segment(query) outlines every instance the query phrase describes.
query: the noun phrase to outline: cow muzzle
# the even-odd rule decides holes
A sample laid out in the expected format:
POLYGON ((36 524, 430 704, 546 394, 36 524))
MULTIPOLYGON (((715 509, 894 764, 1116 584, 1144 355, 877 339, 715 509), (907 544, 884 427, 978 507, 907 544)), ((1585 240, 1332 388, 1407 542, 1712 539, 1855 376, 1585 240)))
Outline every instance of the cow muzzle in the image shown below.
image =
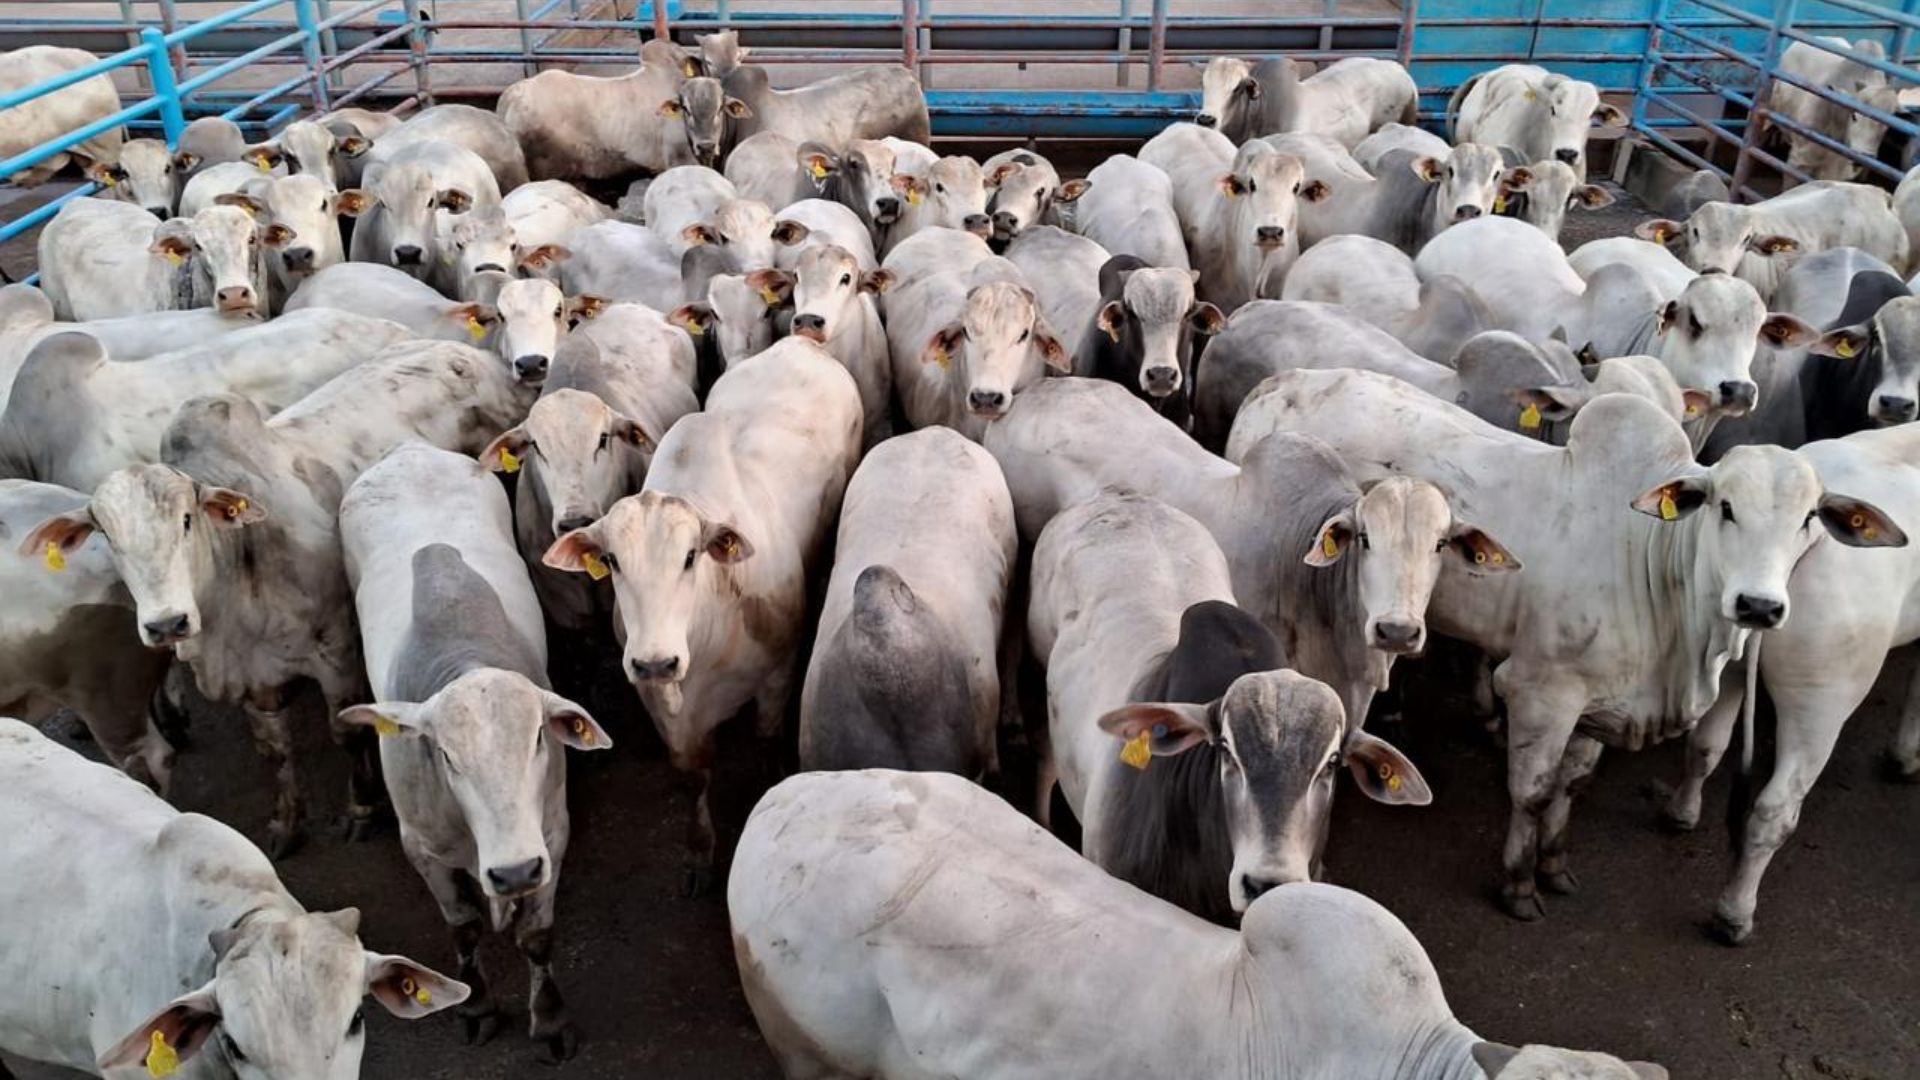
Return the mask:
POLYGON ((163 221, 168 220, 172 217, 171 209, 166 206, 163 205, 159 206, 149 206, 144 208, 157 218, 163 221))
POLYGON ((312 248, 303 247, 299 248, 289 248, 282 253, 282 259, 288 273, 304 275, 313 273, 316 252, 312 248))
POLYGON ((1199 126, 1205 128, 1215 128, 1218 122, 1217 118, 1210 114, 1202 112, 1196 115, 1194 121, 1199 126))
POLYGON ((877 224, 888 225, 895 223, 902 214, 902 204, 899 198, 889 196, 876 199, 874 206, 874 219, 877 224))
POLYGON ((1718 387, 1721 409, 1728 414, 1736 416, 1743 415, 1751 410, 1757 405, 1758 389, 1754 382, 1742 380, 1727 380, 1720 383, 1718 387))
POLYGON ((712 168, 717 162, 720 155, 718 142, 695 142, 692 147, 692 151, 698 163, 712 168))
POLYGON ((166 613, 153 620, 143 622, 141 626, 142 638, 148 647, 158 649, 167 648, 193 637, 196 630, 193 617, 187 613, 166 613))
POLYGON ((984 214, 967 215, 963 220, 963 227, 965 231, 984 239, 990 237, 993 232, 993 220, 984 214))
POLYGON ((1483 212, 1482 208, 1473 204, 1463 204, 1457 206, 1453 216, 1455 221, 1462 221, 1471 220, 1482 216, 1483 212))
POLYGON ((994 240, 1007 241, 1018 235, 1021 229, 1021 222, 1012 212, 1002 211, 995 213, 992 217, 992 232, 994 240))
POLYGON ((1733 607, 1734 622, 1743 627, 1764 630, 1779 628, 1786 621, 1788 610, 1787 601, 1781 598, 1741 592, 1735 596, 1733 607))
POLYGON ((232 286, 216 290, 216 308, 220 313, 234 313, 253 310, 255 306, 254 292, 250 286, 232 286))
POLYGON ((1422 620, 1400 616, 1387 616, 1371 620, 1368 630, 1369 642, 1373 648, 1395 655, 1413 655, 1421 651, 1424 645, 1425 628, 1422 620))
POLYGON ((1872 419, 1878 424, 1885 426, 1901 424, 1913 421, 1916 417, 1917 407, 1915 399, 1898 395, 1883 394, 1876 397, 1870 413, 1872 419))
POLYGON ((1002 391, 985 389, 976 389, 969 392, 967 401, 969 411, 975 415, 990 419, 997 419, 1005 414, 1009 406, 1009 395, 1002 391))
POLYGON ((424 251, 420 246, 408 244, 395 246, 392 250, 392 255, 395 267, 418 267, 424 264, 424 251))
POLYGON ((512 363, 516 380, 521 384, 536 386, 544 382, 549 370, 550 358, 544 355, 534 354, 527 354, 515 358, 512 363))
POLYGON ((634 682, 658 682, 671 681, 680 677, 683 665, 680 656, 671 656, 645 660, 637 659, 631 660, 629 664, 631 677, 634 682))
POLYGON ((1182 383, 1179 367, 1167 366, 1156 366, 1143 369, 1141 376, 1141 386, 1145 393, 1154 398, 1165 398, 1179 391, 1182 383))
POLYGON ((1577 148, 1561 148, 1554 151, 1554 157, 1559 161, 1570 166, 1576 166, 1581 158, 1581 150, 1577 148))
POLYGON ((1306 860, 1289 859, 1287 863, 1264 866, 1252 871, 1233 873, 1230 883, 1230 904, 1237 913, 1243 913, 1260 897, 1284 885, 1311 881, 1311 873, 1306 860))
POLYGON ((511 899, 525 896, 545 884, 547 860, 543 857, 537 856, 529 860, 508 865, 487 867, 484 874, 490 894, 503 899, 511 899))
POLYGON ((1283 226, 1261 226, 1255 229, 1255 242, 1257 247, 1264 251, 1271 251, 1279 248, 1285 243, 1286 231, 1283 226))

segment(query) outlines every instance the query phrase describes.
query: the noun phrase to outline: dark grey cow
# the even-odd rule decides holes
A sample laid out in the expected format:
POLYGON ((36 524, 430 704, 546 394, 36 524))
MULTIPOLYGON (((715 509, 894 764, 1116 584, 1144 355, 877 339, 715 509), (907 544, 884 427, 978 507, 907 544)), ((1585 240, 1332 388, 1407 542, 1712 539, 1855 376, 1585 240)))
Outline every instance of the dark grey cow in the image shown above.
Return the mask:
POLYGON ((1133 255, 1118 255, 1105 262, 1099 273, 1101 304, 1092 327, 1083 334, 1074 370, 1119 383, 1183 429, 1190 427, 1194 336, 1216 334, 1225 324, 1225 318, 1214 304, 1194 299, 1194 274, 1183 268, 1155 268, 1133 255))
POLYGON ((1807 440, 1838 438, 1873 427, 1912 422, 1920 408, 1920 301, 1899 278, 1880 270, 1853 276, 1843 312, 1809 348, 1809 361, 1800 374, 1807 440))

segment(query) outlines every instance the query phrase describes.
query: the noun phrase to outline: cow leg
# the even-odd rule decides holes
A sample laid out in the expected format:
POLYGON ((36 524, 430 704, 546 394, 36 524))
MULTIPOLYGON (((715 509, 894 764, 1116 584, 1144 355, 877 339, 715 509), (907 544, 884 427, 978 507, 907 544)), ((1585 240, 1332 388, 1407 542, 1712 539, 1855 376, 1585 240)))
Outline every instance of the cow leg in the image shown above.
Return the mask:
POLYGON ((674 755, 678 785, 691 801, 687 837, 687 857, 684 871, 683 895, 690 897, 704 895, 713 884, 716 838, 710 807, 710 794, 713 765, 713 736, 709 733, 690 753, 674 755))
POLYGON ((477 911, 470 920, 453 925, 451 929, 459 963, 458 979, 470 987, 470 996, 459 1008, 466 1044, 475 1046, 485 1045, 497 1034, 502 1022, 502 1017, 492 996, 479 952, 485 924, 477 911))
POLYGON ((274 766, 277 784, 275 810, 268 829, 267 855, 276 861, 287 857, 298 847, 301 839, 302 798, 294 761, 291 716, 279 688, 250 695, 244 708, 258 751, 274 766))
POLYGON ((794 679, 795 664, 791 660, 776 665, 763 682, 760 690, 755 695, 755 711, 756 733, 763 740, 776 740, 785 729, 786 715, 794 679))
POLYGON ((529 964, 530 1038, 545 1043, 548 1059, 555 1064, 571 1059, 578 1050, 579 1033, 571 1020, 551 969, 551 941, 555 888, 550 886, 524 904, 515 922, 515 943, 529 964))
POLYGON ((1920 783, 1920 667, 1916 667, 1914 674, 1910 680, 1907 699, 1904 705, 1900 724, 1889 752, 1889 768, 1896 779, 1910 783, 1920 783))
POLYGON ((1572 895, 1578 891, 1578 880, 1567 866, 1568 827, 1573 799, 1583 791, 1602 754, 1603 746, 1597 740, 1576 732, 1569 744, 1561 763, 1554 796, 1542 817, 1537 877, 1542 887, 1558 895, 1572 895))
MULTIPOLYGON (((1559 770, 1577 725, 1583 694, 1558 686, 1524 686, 1521 693, 1510 692, 1513 682, 1507 680, 1501 695, 1509 702, 1508 785, 1511 804, 1509 829, 1502 856, 1506 879, 1502 887, 1502 905, 1511 916, 1528 922, 1542 917, 1545 912, 1537 893, 1536 876, 1541 819, 1554 797, 1559 770)), ((1504 667, 1495 675, 1498 683, 1507 672, 1504 667)))
POLYGON ((1721 695, 1690 734, 1685 758, 1685 773, 1681 784, 1673 793, 1664 812, 1664 821, 1671 829, 1688 832, 1697 826, 1701 811, 1704 783, 1718 766, 1729 744, 1744 701, 1744 665, 1729 665, 1727 676, 1723 677, 1721 695))

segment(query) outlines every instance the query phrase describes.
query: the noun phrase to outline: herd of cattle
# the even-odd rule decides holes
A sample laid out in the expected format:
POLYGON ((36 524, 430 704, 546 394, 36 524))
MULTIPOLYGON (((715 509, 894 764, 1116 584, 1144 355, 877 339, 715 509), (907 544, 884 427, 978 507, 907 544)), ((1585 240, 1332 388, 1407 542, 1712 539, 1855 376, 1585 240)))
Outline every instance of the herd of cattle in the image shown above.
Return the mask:
MULTIPOLYGON (((40 234, 41 284, 0 290, 0 710, 35 721, 68 707, 119 771, 89 763, 22 723, 0 721, 0 847, 0 922, 32 931, 0 942, 0 1051, 95 1073, 300 1078, 358 1075, 364 994, 403 1019, 454 1007, 479 1039, 502 1021, 478 957, 485 931, 508 934, 530 966, 530 1036, 563 1060, 579 1042, 552 967, 556 887, 568 840, 565 752, 609 750, 609 732, 572 699, 598 646, 613 650, 690 791, 686 886, 711 887, 719 832, 707 801, 720 725, 749 712, 772 762, 796 732, 802 774, 774 787, 746 822, 725 888, 747 1000, 790 1077, 870 1077, 1127 1074, 1652 1079, 1666 1070, 1593 1053, 1483 1042, 1451 1015, 1422 946, 1381 906, 1316 878, 1339 774, 1389 805, 1432 801, 1416 763, 1363 726, 1395 663, 1444 634, 1483 652, 1481 704, 1504 702, 1510 800, 1503 903, 1519 919, 1577 887, 1567 844, 1572 799, 1605 748, 1690 741, 1672 822, 1697 824, 1703 787, 1763 684, 1777 708, 1778 762, 1754 803, 1716 922, 1732 942, 1750 934, 1761 876, 1889 650, 1920 635, 1920 562, 1903 531, 1920 520, 1920 304, 1909 290, 1920 193, 1821 180, 1752 206, 1715 198, 1566 254, 1557 239, 1566 214, 1611 201, 1586 175, 1589 127, 1624 120, 1590 85, 1526 65, 1484 72, 1453 97, 1450 143, 1416 127, 1416 85, 1391 61, 1209 63, 1200 115, 1072 180, 1034 151, 940 156, 913 76, 880 66, 780 91, 730 33, 688 49, 655 40, 622 78, 547 71, 508 88, 495 112, 442 104, 407 118, 343 109, 251 146, 230 122, 197 120, 176 147, 109 134, 71 155, 105 190, 67 204, 40 234), (387 812, 452 932, 459 978, 359 946, 357 911, 308 913, 277 879, 304 819, 295 687, 315 682, 352 771, 353 833, 387 812), (210 700, 242 708, 278 783, 265 854, 231 827, 165 804, 178 721, 176 661, 210 700), (1040 747, 1040 791, 993 796, 1008 738, 1040 747), (1077 854, 1046 830, 1055 785, 1081 828, 1077 854), (1021 715, 1021 663, 1044 669, 1045 716, 1021 715)), ((31 143, 118 108, 100 79, 22 107, 10 122, 31 143)), ((40 47, 0 56, 5 81, 40 80, 92 58, 40 47)), ((1893 761, 1920 777, 1920 715, 1909 705, 1893 761)))

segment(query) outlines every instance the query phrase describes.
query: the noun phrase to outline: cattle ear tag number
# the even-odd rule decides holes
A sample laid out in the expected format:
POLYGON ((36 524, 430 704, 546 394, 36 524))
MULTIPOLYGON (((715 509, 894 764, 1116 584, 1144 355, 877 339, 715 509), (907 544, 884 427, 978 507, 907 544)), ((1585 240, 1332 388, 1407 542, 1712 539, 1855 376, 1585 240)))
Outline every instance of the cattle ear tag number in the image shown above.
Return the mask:
POLYGON ((477 343, 486 336, 487 328, 478 318, 470 316, 467 320, 467 328, 471 338, 477 343))
POLYGON ((1677 519, 1678 515, 1677 507, 1671 494, 1663 491, 1659 503, 1659 512, 1663 521, 1672 521, 1677 519))
POLYGON ((400 726, 392 720, 384 715, 376 714, 374 725, 375 730, 378 735, 385 737, 400 735, 401 730, 400 726))
POLYGON ((780 295, 773 288, 767 287, 761 289, 761 296, 765 304, 769 307, 775 307, 779 305, 781 301, 780 295))
POLYGON ((1493 210, 1495 214, 1505 214, 1507 207, 1507 199, 1504 193, 1496 195, 1493 205, 1493 210))
POLYGON ((1338 558, 1339 552, 1339 546, 1331 530, 1322 533, 1322 547, 1323 555, 1328 559, 1338 558))
POLYGON ((185 262, 185 256, 181 253, 170 248, 165 250, 164 254, 170 264, 177 268, 185 262))
POLYGON ((1403 784, 1403 780, 1390 763, 1382 761, 1378 766, 1378 775, 1388 789, 1395 792, 1399 791, 1403 784))
POLYGON ((1537 405, 1530 402, 1521 411, 1518 423, 1520 429, 1526 431, 1533 431, 1539 429, 1542 423, 1542 415, 1537 405))
POLYGON ((404 995, 411 998, 422 1006, 429 1006, 432 1002, 432 994, 423 986, 418 985, 412 977, 402 979, 401 988, 404 995))
POLYGON ((572 721, 572 730, 575 736, 586 745, 590 746, 595 743, 596 738, 592 729, 583 718, 575 716, 572 721))
POLYGON ((1150 737, 1147 730, 1142 729, 1137 735, 1123 744, 1120 754, 1121 761, 1137 770, 1146 770, 1152 757, 1149 741, 1150 737))
POLYGON ((823 180, 829 175, 829 171, 823 162, 816 160, 810 164, 810 171, 811 175, 816 181, 823 180))
POLYGON ((517 473, 521 467, 521 460, 506 447, 502 446, 499 451, 499 460, 502 470, 509 474, 517 473))
POLYGON ((45 565, 50 572, 58 573, 66 569, 66 560, 59 544, 50 540, 46 545, 45 554, 45 565))
POLYGON ((149 1050, 145 1063, 149 1076, 156 1078, 163 1078, 171 1076, 179 1071, 180 1063, 178 1054, 174 1048, 169 1045, 163 1032, 156 1030, 151 1033, 149 1050))
POLYGON ((589 552, 582 556, 582 561, 591 580, 597 581, 602 580, 609 576, 610 572, 603 561, 597 554, 589 552))
POLYGON ((1842 338, 1836 345, 1834 351, 1837 356, 1844 359, 1851 359, 1856 355, 1856 351, 1850 341, 1842 338))
POLYGON ((922 200, 922 196, 920 192, 917 188, 909 188, 906 194, 907 202, 911 205, 916 205, 922 200))

